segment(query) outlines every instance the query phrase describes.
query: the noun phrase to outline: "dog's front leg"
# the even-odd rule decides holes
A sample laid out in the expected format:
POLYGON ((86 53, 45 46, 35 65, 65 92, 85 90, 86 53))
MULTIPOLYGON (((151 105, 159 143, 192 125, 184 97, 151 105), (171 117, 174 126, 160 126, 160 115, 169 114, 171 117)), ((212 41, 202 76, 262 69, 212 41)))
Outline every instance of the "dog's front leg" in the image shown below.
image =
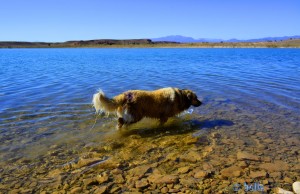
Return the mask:
POLYGON ((124 119, 122 118, 118 118, 118 122, 117 129, 120 130, 124 124, 124 119))
POLYGON ((161 127, 164 123, 166 123, 168 119, 168 118, 169 117, 162 117, 159 119, 161 127))

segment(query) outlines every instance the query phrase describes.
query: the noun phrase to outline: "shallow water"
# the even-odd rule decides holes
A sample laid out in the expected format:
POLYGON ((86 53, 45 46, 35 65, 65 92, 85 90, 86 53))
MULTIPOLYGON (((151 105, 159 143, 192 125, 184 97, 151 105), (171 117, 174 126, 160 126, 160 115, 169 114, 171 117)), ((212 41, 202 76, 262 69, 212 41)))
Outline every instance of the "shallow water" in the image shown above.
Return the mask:
MULTIPOLYGON (((161 144, 167 136, 178 137, 210 135, 216 131, 222 135, 223 141, 228 141, 232 138, 231 148, 226 148, 222 154, 216 151, 206 156, 206 160, 215 160, 235 156, 239 150, 249 150, 258 155, 284 160, 292 167, 298 164, 298 158, 293 154, 300 141, 300 49, 294 49, 0 49, 0 143, 0 160, 2 177, 9 173, 13 174, 24 165, 24 161, 30 161, 32 167, 39 166, 41 161, 63 165, 73 160, 88 151, 95 149, 106 148, 106 144, 117 141, 128 141, 132 135, 137 135, 141 138, 138 143, 143 142, 147 145, 157 139, 158 145, 164 149, 163 153, 168 149, 175 151, 177 147, 161 144), (170 119, 166 126, 159 128, 155 120, 145 120, 120 133, 115 131, 116 119, 112 116, 106 117, 98 115, 96 124, 94 128, 95 116, 91 103, 92 96, 100 87, 109 97, 130 89, 142 89, 151 90, 168 86, 193 89, 203 101, 204 105, 179 117, 170 119), (254 149, 259 145, 264 146, 268 145, 269 149, 254 149), (276 148, 290 150, 285 153, 276 148), (288 140, 294 143, 284 142, 288 140), (264 138, 269 140, 265 143, 264 138)), ((112 148, 107 149, 106 155, 112 156, 119 152, 112 148)), ((10 184, 16 179, 3 178, 1 183, 10 184)), ((290 177, 294 177, 299 171, 291 171, 290 177)), ((131 148, 122 145, 125 150, 131 148)))

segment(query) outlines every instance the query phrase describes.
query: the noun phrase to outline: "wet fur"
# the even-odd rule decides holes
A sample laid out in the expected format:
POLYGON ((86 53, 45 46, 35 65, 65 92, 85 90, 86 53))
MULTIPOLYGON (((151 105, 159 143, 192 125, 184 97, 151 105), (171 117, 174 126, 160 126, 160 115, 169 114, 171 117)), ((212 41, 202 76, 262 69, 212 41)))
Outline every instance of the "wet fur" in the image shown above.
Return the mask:
POLYGON ((106 97, 104 93, 100 91, 93 96, 93 104, 97 112, 99 111, 109 113, 116 113, 118 117, 118 128, 120 128, 125 124, 130 124, 135 123, 139 121, 145 117, 159 119, 161 124, 165 123, 168 119, 168 118, 176 115, 187 109, 192 105, 197 107, 201 105, 201 103, 198 99, 195 93, 190 90, 181 89, 175 88, 164 88, 152 91, 136 90, 130 90, 111 98, 106 97))

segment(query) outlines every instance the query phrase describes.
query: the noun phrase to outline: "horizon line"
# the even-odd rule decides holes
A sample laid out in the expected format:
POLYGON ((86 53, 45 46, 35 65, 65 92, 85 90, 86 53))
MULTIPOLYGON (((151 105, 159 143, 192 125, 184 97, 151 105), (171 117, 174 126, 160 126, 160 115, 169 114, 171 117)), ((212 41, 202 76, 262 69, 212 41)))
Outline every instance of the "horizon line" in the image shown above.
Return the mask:
POLYGON ((85 39, 72 39, 61 41, 45 41, 37 40, 33 41, 23 40, 0 40, 0 42, 37 42, 54 43, 58 43, 74 41, 83 41, 102 40, 147 40, 145 39, 150 40, 163 38, 174 37, 191 38, 195 40, 199 40, 203 39, 212 40, 227 41, 231 40, 244 41, 260 39, 273 38, 290 38, 299 36, 300 38, 300 35, 292 35, 274 36, 268 36, 257 38, 249 38, 245 39, 233 38, 226 39, 220 38, 195 38, 190 36, 178 35, 165 35, 167 36, 163 36, 154 38, 103 38, 85 39))

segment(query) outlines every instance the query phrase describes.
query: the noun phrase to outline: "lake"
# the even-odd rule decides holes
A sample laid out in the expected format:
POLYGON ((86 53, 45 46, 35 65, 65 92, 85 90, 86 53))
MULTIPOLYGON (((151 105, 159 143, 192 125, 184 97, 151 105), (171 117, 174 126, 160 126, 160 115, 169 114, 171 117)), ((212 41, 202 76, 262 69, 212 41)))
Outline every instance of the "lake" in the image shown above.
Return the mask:
MULTIPOLYGON (((120 155, 118 159, 128 163, 122 176, 126 177, 131 165, 146 160, 150 166, 150 150, 132 154, 132 158, 121 157, 124 153, 143 145, 160 150, 158 156, 164 157, 171 152, 176 154, 178 150, 188 155, 191 150, 200 152, 205 148, 211 148, 199 161, 219 161, 210 163, 214 171, 208 176, 220 181, 211 191, 222 190, 218 184, 222 182, 222 177, 229 181, 227 187, 240 180, 253 179, 266 180, 270 178, 274 180, 269 188, 286 183, 275 174, 276 170, 260 167, 261 163, 271 163, 276 165, 278 161, 283 162, 287 167, 284 171, 285 176, 294 181, 299 173, 300 120, 300 49, 173 49, 169 48, 141 49, 115 49, 82 48, 78 49, 0 49, 0 167, 0 184, 4 185, 0 191, 5 192, 9 189, 21 189, 14 184, 21 181, 24 188, 32 189, 32 182, 36 183, 33 192, 39 192, 43 190, 53 191, 48 181, 38 182, 41 177, 50 177, 49 172, 67 164, 75 164, 69 168, 61 170, 61 174, 78 169, 89 170, 89 177, 94 171, 89 168, 90 164, 78 167, 78 160, 98 158, 97 162, 120 155), (96 116, 91 103, 93 94, 100 88, 110 97, 131 89, 155 90, 162 87, 174 87, 191 89, 202 99, 203 105, 176 118, 170 119, 165 127, 159 127, 155 120, 145 120, 135 125, 123 134, 115 129, 117 122, 114 116, 96 116), (247 167, 239 169, 241 176, 229 177, 223 176, 222 169, 237 165, 236 161, 238 152, 245 152, 260 157, 259 162, 251 159, 247 167), (192 137, 197 137, 194 143, 188 143, 178 148, 181 143, 176 144, 162 143, 172 137, 173 142, 192 137), (258 170, 268 173, 265 177, 252 177, 245 170, 253 171, 258 170), (24 174, 34 172, 24 180, 24 174), (146 153, 143 160, 137 156, 146 153), (133 141, 135 146, 125 143, 133 141), (27 168, 23 173, 22 168, 27 168)), ((60 183, 59 190, 66 184, 70 185, 66 190, 82 185, 71 181, 72 177, 66 175, 66 179, 60 183)), ((198 167, 192 161, 191 169, 198 167)), ((160 163, 155 167, 150 167, 160 169, 160 163)), ((174 172, 170 169, 166 174, 174 172)), ((86 186, 91 191, 92 187, 86 186)))

